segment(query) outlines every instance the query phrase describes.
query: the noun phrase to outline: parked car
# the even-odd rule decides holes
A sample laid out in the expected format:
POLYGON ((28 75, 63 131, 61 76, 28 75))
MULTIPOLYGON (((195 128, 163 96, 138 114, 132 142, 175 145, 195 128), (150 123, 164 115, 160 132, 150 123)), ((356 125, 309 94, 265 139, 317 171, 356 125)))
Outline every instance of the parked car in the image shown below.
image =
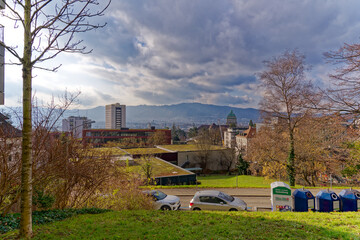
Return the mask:
POLYGON ((230 211, 247 210, 247 204, 242 200, 238 198, 231 196, 219 191, 213 190, 207 190, 205 191, 198 191, 190 202, 189 206, 190 210, 209 210, 226 211, 230 211))
POLYGON ((151 190, 147 191, 144 191, 144 193, 150 196, 151 196, 154 201, 154 207, 155 209, 168 210, 177 210, 179 209, 181 205, 180 202, 180 198, 176 196, 172 195, 168 195, 158 190, 151 190))

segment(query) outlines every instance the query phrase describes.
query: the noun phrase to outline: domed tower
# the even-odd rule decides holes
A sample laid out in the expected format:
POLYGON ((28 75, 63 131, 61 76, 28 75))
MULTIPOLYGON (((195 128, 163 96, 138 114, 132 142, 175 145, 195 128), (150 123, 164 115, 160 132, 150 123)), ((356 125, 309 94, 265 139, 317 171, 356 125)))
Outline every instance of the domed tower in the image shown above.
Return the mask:
POLYGON ((236 116, 233 112, 233 110, 230 110, 232 111, 228 114, 227 119, 227 120, 226 124, 231 127, 236 127, 237 125, 237 120, 236 116))

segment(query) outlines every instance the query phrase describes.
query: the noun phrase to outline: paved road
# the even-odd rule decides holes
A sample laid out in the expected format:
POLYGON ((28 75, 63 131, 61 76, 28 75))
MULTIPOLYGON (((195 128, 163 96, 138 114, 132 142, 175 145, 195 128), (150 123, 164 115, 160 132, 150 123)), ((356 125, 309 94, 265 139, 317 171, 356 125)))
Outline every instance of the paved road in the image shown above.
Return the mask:
MULTIPOLYGON (((221 191, 233 196, 238 197, 246 202, 248 206, 253 210, 255 206, 260 209, 268 210, 271 206, 270 199, 270 189, 252 188, 254 189, 246 188, 217 188, 216 190, 221 191)), ((200 188, 202 189, 190 188, 186 188, 182 189, 176 188, 178 189, 160 189, 164 192, 169 195, 175 195, 179 196, 182 205, 182 209, 187 210, 190 201, 196 192, 200 190, 213 190, 209 189, 200 188)))
MULTIPOLYGON (((270 194, 271 196, 270 188, 215 188, 218 190, 226 193, 233 196, 238 197, 246 202, 248 206, 252 209, 257 208, 258 211, 269 211, 271 207, 270 194)), ((190 201, 196 192, 202 190, 213 190, 215 189, 196 188, 175 188, 173 189, 160 189, 164 192, 169 195, 175 195, 179 196, 182 205, 182 209, 184 210, 188 209, 188 205, 190 201)), ((314 196, 322 189, 310 189, 314 196)), ((338 195, 341 189, 333 189, 338 195)))

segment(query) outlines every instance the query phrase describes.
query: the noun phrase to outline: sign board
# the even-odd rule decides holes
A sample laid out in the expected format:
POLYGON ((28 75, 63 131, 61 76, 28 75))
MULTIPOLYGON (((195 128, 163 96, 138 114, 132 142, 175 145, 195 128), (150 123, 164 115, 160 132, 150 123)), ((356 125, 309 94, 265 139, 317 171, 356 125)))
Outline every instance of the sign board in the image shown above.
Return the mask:
POLYGON ((272 183, 271 184, 271 197, 272 211, 291 211, 292 209, 292 202, 291 191, 290 187, 286 184, 282 182, 274 182, 272 183))

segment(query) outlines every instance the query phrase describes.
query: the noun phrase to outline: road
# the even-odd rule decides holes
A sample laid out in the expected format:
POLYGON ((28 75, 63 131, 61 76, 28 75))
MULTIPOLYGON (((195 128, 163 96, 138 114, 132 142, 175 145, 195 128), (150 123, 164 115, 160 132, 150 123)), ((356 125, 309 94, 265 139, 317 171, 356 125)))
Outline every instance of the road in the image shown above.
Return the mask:
MULTIPOLYGON (((271 203, 270 199, 271 195, 270 188, 218 188, 214 189, 196 188, 175 188, 171 189, 162 189, 160 190, 169 195, 175 195, 179 197, 182 205, 181 210, 188 210, 189 203, 192 198, 197 191, 204 190, 218 190, 226 193, 233 196, 238 197, 246 202, 248 206, 251 210, 264 211, 269 211, 271 208, 271 203)), ((310 189, 314 196, 321 190, 325 189, 310 189)), ((335 193, 339 194, 342 189, 332 189, 335 193)), ((293 188, 292 192, 295 190, 293 188)))
MULTIPOLYGON (((270 189, 254 188, 217 188, 216 190, 221 191, 244 200, 251 209, 257 208, 259 210, 268 210, 271 208, 270 197, 270 189)), ((189 202, 197 191, 202 190, 215 190, 213 189, 203 189, 187 188, 181 189, 162 189, 160 190, 169 195, 175 195, 179 197, 182 205, 182 209, 184 210, 188 209, 189 202)))

